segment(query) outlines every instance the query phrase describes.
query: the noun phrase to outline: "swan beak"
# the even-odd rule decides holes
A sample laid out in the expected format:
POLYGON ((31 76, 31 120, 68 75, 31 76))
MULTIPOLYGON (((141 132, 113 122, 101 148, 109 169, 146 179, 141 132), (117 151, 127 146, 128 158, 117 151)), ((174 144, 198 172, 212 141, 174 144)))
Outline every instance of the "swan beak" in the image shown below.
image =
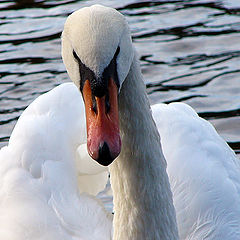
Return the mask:
POLYGON ((101 97, 97 97, 92 94, 92 92, 89 80, 86 80, 82 91, 85 105, 86 116, 87 134, 87 146, 89 155, 100 164, 106 166, 112 163, 115 158, 119 155, 121 148, 121 142, 119 129, 118 108, 118 102, 117 97, 118 93, 118 89, 115 83, 111 77, 108 82, 108 86, 107 93, 101 97))

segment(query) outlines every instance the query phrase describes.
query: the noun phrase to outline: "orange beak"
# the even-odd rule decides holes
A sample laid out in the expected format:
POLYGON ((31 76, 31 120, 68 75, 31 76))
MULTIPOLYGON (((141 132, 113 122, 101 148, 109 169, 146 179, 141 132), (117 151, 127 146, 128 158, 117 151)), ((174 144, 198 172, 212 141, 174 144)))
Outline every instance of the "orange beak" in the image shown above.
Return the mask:
POLYGON ((106 166, 112 163, 115 158, 119 155, 121 148, 121 142, 119 130, 118 105, 117 97, 118 93, 118 89, 114 81, 110 77, 108 84, 108 96, 99 97, 93 96, 89 80, 86 80, 82 91, 85 104, 86 117, 87 133, 87 146, 89 155, 95 160, 102 165, 106 166))

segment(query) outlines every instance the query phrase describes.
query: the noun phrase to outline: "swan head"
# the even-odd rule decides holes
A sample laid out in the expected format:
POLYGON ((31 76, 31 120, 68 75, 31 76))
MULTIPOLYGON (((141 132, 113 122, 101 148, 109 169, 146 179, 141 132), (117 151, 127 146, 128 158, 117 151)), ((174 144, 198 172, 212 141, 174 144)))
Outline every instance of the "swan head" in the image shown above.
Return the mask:
POLYGON ((118 95, 121 89, 122 84, 127 76, 133 60, 134 54, 129 27, 124 17, 115 9, 98 5, 84 8, 74 12, 67 18, 62 35, 62 57, 68 73, 71 79, 80 90, 84 100, 86 113, 87 133, 87 143, 88 151, 91 157, 103 165, 108 165, 119 155, 121 148, 121 141, 119 132, 118 109, 118 95))

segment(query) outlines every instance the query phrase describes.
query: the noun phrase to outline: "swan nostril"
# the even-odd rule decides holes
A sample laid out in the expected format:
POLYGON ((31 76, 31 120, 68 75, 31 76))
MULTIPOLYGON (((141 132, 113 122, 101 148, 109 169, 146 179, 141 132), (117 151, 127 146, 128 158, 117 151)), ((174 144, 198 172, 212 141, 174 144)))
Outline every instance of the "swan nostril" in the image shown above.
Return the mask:
POLYGON ((99 152, 97 162, 101 164, 102 165, 107 166, 113 162, 114 158, 112 158, 110 152, 108 144, 105 142, 104 142, 99 145, 99 152))
POLYGON ((110 109, 110 103, 109 98, 109 94, 107 91, 105 98, 105 104, 106 114, 109 113, 110 109))
POLYGON ((97 106, 96 99, 94 95, 92 95, 92 110, 93 110, 96 115, 97 113, 97 106))

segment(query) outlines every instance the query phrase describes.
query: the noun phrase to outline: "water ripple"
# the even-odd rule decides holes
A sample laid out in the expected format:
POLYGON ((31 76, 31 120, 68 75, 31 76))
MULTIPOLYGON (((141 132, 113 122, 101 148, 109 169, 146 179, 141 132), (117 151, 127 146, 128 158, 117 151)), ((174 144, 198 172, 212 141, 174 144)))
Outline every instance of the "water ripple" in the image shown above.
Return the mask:
POLYGON ((125 0, 118 2, 109 0, 75 1, 71 0, 49 1, 25 0, 27 1, 0 1, 0 112, 0 146, 7 142, 11 132, 20 114, 36 97, 63 82, 69 81, 60 54, 60 38, 66 16, 78 8, 96 3, 100 3, 116 8, 124 14, 130 25, 134 44, 139 54, 140 61, 151 103, 163 102, 168 103, 174 101, 186 102, 195 108, 201 116, 211 121, 228 143, 236 152, 240 154, 240 69, 239 64, 240 52, 239 48, 240 30, 240 4, 238 0, 225 1, 197 0, 177 0, 145 1, 125 0))

